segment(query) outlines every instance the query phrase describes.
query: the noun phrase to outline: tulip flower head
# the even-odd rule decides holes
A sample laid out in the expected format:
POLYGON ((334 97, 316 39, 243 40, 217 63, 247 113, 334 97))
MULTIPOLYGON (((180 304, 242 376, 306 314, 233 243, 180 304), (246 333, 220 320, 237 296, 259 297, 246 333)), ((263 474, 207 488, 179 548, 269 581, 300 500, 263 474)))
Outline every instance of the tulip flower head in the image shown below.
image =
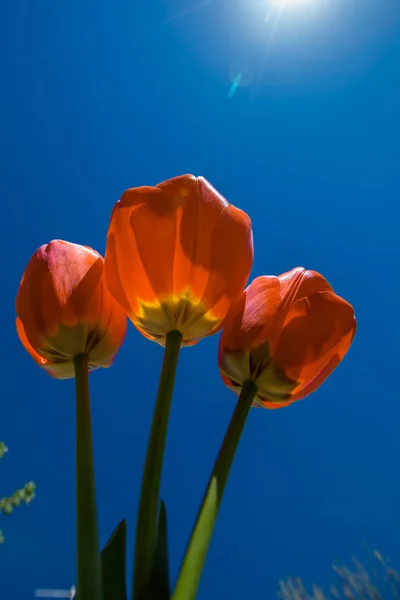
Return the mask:
POLYGON ((219 368, 224 383, 238 394, 245 381, 251 380, 255 382, 258 391, 254 405, 269 408, 276 408, 287 405, 308 395, 319 387, 340 362, 349 349, 356 330, 356 323, 353 307, 335 293, 327 281, 318 273, 300 267, 278 276, 265 276, 254 279, 232 307, 225 321, 219 345, 219 368))
POLYGON ((139 331, 146 337, 164 345, 168 333, 176 329, 183 335, 182 345, 193 345, 202 338, 218 331, 233 301, 244 289, 252 267, 253 249, 251 222, 246 214, 228 203, 204 178, 184 175, 166 181, 154 187, 140 187, 127 190, 114 207, 109 227, 105 259, 106 280, 111 292, 139 331))
POLYGON ((103 277, 104 260, 100 254, 90 248, 59 240, 55 240, 38 249, 29 261, 20 283, 16 301, 16 310, 18 316, 16 320, 17 332, 24 347, 36 362, 54 377, 62 379, 74 377, 74 359, 77 355, 84 354, 88 356, 89 370, 110 366, 124 338, 126 330, 126 316, 109 292, 103 277))

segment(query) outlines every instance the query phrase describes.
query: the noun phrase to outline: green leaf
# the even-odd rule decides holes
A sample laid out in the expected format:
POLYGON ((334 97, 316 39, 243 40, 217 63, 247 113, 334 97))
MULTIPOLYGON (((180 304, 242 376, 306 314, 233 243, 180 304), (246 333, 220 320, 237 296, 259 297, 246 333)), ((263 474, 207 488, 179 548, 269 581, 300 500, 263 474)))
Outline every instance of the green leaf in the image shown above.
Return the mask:
MULTIPOLYGON (((101 552, 101 563, 103 587, 103 596, 104 600, 127 600, 126 585, 126 522, 124 518, 115 529, 101 552)), ((78 595, 76 595, 74 600, 78 600, 78 595)))
POLYGON ((127 600, 126 583, 126 521, 123 519, 118 525, 112 534, 101 553, 101 562, 103 582, 103 588, 104 600, 127 600))
POLYGON ((160 512, 159 512, 157 536, 157 544, 151 574, 148 598, 152 600, 169 600, 170 596, 169 566, 168 553, 167 517, 166 507, 165 503, 161 500, 160 512))

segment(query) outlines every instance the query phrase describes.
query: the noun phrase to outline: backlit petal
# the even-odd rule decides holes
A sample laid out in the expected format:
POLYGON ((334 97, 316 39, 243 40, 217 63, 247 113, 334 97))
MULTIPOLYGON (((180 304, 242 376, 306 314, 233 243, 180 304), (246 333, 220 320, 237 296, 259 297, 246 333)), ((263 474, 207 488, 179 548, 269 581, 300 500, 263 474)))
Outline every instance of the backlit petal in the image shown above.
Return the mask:
POLYGON ((294 395, 301 394, 306 387, 317 378, 321 383, 339 363, 348 351, 356 330, 356 324, 353 307, 343 299, 331 292, 322 292, 296 302, 289 312, 285 323, 274 359, 276 365, 285 369, 288 376, 298 382, 294 395))
POLYGON ((106 278, 110 291, 127 313, 136 327, 146 336, 164 344, 166 334, 174 328, 182 332, 184 345, 189 345, 219 329, 232 301, 244 287, 251 269, 253 254, 251 223, 247 215, 229 204, 205 179, 184 174, 153 187, 134 188, 125 192, 114 208, 109 227, 105 263, 106 278))

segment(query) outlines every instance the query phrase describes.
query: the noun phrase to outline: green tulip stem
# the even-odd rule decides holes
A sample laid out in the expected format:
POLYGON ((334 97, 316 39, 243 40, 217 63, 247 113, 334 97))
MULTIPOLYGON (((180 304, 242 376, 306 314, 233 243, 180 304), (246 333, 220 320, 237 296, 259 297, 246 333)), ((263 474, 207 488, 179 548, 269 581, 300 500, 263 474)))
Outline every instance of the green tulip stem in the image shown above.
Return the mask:
POLYGON ((98 536, 98 531, 96 497, 90 409, 90 401, 88 379, 88 357, 82 353, 74 358, 76 392, 76 493, 77 525, 77 594, 79 594, 79 600, 103 600, 100 555, 98 536))
POLYGON ((233 414, 217 457, 197 518, 179 573, 172 600, 194 600, 196 595, 203 567, 207 554, 222 497, 235 454, 248 414, 257 391, 256 385, 251 380, 244 383, 233 414))
POLYGON ((133 591, 133 600, 147 600, 148 587, 156 549, 158 520, 160 483, 164 450, 178 358, 182 340, 182 334, 174 330, 167 334, 164 356, 151 429, 143 475, 137 522, 135 553, 133 591))

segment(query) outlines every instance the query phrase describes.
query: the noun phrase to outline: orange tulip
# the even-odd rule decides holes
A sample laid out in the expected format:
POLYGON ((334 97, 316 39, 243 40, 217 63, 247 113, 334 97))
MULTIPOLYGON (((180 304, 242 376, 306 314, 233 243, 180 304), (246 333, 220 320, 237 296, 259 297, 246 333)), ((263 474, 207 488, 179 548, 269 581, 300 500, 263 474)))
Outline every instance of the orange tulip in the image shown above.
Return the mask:
POLYGON ((204 178, 184 175, 166 181, 154 187, 140 187, 127 190, 114 207, 109 228, 105 260, 106 281, 112 294, 124 309, 136 328, 146 337, 164 345, 167 334, 175 329, 183 335, 182 345, 193 345, 202 338, 218 331, 233 301, 243 290, 251 270, 253 255, 251 221, 246 214, 228 203, 204 178))
POLYGON ((74 378, 74 359, 77 355, 87 354, 89 363, 89 370, 110 366, 124 338, 126 330, 126 315, 110 294, 104 281, 103 272, 104 261, 101 255, 90 248, 59 240, 55 240, 38 249, 29 261, 19 286, 16 302, 17 319, 16 320, 17 332, 22 343, 32 358, 52 376, 61 379, 74 378))
POLYGON ((238 394, 243 383, 248 380, 253 380, 258 390, 254 405, 269 408, 285 406, 308 395, 320 386, 340 362, 348 350, 355 334, 356 324, 353 307, 336 294, 322 275, 299 267, 277 277, 267 276, 256 278, 232 307, 226 319, 219 344, 219 368, 224 383, 238 394))

